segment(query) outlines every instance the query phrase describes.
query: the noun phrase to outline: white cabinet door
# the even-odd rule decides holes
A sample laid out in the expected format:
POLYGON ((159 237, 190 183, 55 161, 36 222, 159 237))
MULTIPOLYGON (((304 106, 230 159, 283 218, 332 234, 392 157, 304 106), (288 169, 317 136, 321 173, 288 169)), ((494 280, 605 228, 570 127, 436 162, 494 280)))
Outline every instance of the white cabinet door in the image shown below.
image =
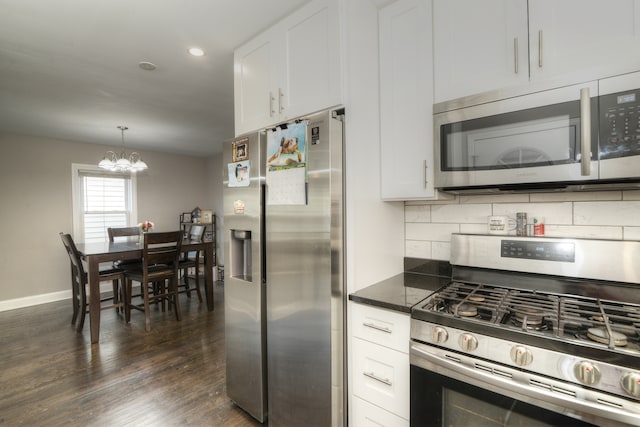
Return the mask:
POLYGON ((352 408, 351 417, 349 420, 349 425, 353 427, 409 427, 410 425, 409 421, 384 410, 381 408, 355 396, 352 396, 352 408))
POLYGON ((351 341, 351 347, 353 371, 353 394, 378 406, 402 418, 409 419, 410 413, 410 376, 410 363, 408 354, 377 345, 368 341, 353 337, 351 341))
POLYGON ((277 105, 273 88, 278 86, 279 76, 281 72, 279 68, 280 61, 274 60, 274 56, 280 55, 274 29, 263 33, 238 49, 234 53, 234 97, 235 131, 236 135, 260 128, 277 119, 277 105))
POLYGON ((530 0, 529 5, 531 80, 545 79, 567 74, 580 74, 590 69, 593 73, 589 77, 603 77, 638 65, 640 60, 640 0, 530 0))
POLYGON ((341 103, 341 78, 338 0, 315 0, 282 20, 235 51, 234 58, 234 71, 235 133, 238 135, 337 105, 341 103))
POLYGON ((434 76, 434 99, 435 103, 496 89, 527 83, 529 79, 528 60, 527 0, 433 0, 434 76))
POLYGON ((380 70, 380 118, 381 158, 381 198, 387 200, 402 200, 432 198, 435 194, 433 182, 433 88, 431 20, 431 0, 399 0, 379 10, 380 70))
POLYGON ((351 324, 353 336, 387 347, 406 353, 409 353, 410 329, 410 318, 408 314, 395 311, 378 308, 367 305, 354 303, 350 305, 351 309, 352 322, 351 324))
POLYGON ((282 80, 279 87, 279 95, 282 99, 278 103, 282 119, 286 120, 336 105, 341 104, 341 76, 339 40, 339 25, 338 4, 336 0, 313 2, 281 22, 283 33, 284 70, 281 76, 282 80))

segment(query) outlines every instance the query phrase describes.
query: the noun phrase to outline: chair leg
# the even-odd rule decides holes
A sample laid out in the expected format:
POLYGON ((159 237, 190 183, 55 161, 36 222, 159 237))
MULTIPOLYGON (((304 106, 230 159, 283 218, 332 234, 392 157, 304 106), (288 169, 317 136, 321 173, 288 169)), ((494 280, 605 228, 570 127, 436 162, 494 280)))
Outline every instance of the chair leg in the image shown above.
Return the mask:
POLYGON ((199 266, 199 262, 197 261, 196 260, 195 273, 195 289, 200 303, 204 302, 203 301, 202 296, 200 289, 200 285, 199 283, 200 281, 199 266))
POLYGON ((148 284, 144 284, 143 289, 143 300, 145 319, 145 328, 146 332, 151 332, 150 312, 149 291, 148 284))
POLYGON ((72 299, 73 313, 72 317, 71 324, 75 324, 78 317, 79 312, 80 308, 80 298, 78 285, 76 281, 75 271, 75 267, 71 263, 71 268, 72 290, 72 299))
POLYGON ((86 285, 82 284, 78 286, 80 291, 80 308, 79 312, 80 318, 77 327, 77 332, 82 332, 83 327, 87 310, 87 300, 86 285))
POLYGON ((125 293, 126 297, 124 308, 125 314, 125 322, 128 323, 130 322, 130 317, 132 300, 131 296, 132 292, 132 280, 130 279, 126 279, 126 281, 125 285, 126 289, 125 293))
POLYGON ((188 280, 188 268, 184 268, 183 270, 182 268, 182 276, 184 281, 184 285, 186 290, 187 297, 189 298, 191 297, 191 293, 188 280))
POLYGON ((179 278, 174 276, 169 281, 169 298, 173 298, 173 304, 176 318, 179 322, 181 319, 181 313, 179 299, 179 289, 178 284, 179 278))
POLYGON ((118 279, 114 279, 112 282, 113 303, 115 307, 116 312, 119 312, 121 306, 119 305, 121 298, 120 292, 119 281, 118 279))

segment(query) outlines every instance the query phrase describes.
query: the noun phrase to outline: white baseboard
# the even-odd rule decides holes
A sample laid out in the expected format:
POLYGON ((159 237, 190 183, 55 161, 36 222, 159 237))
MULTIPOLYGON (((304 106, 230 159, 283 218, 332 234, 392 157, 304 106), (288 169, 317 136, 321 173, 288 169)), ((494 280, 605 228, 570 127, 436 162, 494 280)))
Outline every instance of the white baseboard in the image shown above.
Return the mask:
MULTIPOLYGON (((68 299, 72 299, 71 290, 64 290, 66 291, 61 291, 19 298, 8 300, 0 301, 0 312, 32 306, 47 303, 68 299)), ((113 286, 109 283, 101 283, 101 292, 111 292, 113 286)), ((71 310, 71 302, 70 304, 70 312, 71 310)))
POLYGON ((10 310, 32 306, 67 299, 71 299, 71 290, 61 291, 51 293, 36 295, 25 297, 2 301, 0 301, 0 312, 10 310))

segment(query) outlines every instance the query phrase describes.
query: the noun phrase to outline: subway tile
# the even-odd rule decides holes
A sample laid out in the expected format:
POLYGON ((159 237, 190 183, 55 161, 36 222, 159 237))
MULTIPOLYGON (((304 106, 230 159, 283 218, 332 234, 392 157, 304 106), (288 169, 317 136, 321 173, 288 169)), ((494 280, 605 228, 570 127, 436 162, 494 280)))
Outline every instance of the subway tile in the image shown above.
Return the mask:
POLYGON ((406 240, 405 243, 405 256, 410 257, 430 259, 432 258, 431 251, 431 241, 424 241, 406 240))
POLYGON ((575 202, 574 207, 574 223, 577 225, 616 226, 640 226, 640 201, 622 201, 618 202, 575 202))
POLYGON ((450 261, 451 244, 448 242, 432 242, 432 259, 443 260, 450 261))
POLYGON ((533 217, 544 217, 545 223, 549 224, 564 225, 571 225, 573 222, 573 202, 560 202, 556 203, 538 203, 516 204, 493 204, 493 215, 506 215, 515 218, 517 212, 526 212, 528 217, 528 222, 531 223, 533 217))
POLYGON ((431 207, 428 205, 409 205, 405 207, 405 222, 431 222, 431 207))
POLYGON ((460 204, 498 203, 525 203, 530 202, 529 193, 520 193, 516 194, 506 194, 484 195, 460 195, 460 204))
POLYGON ((488 226, 485 220, 485 223, 481 224, 460 224, 460 233, 469 234, 487 234, 488 230, 488 226))
POLYGON ((623 200, 631 200, 629 201, 636 200, 640 200, 640 190, 626 190, 622 192, 623 200))
POLYGON ((621 191, 602 191, 598 192, 565 192, 543 193, 532 193, 530 199, 532 203, 575 201, 597 201, 618 200, 622 200, 622 195, 621 191))
POLYGON ((431 217, 432 222, 449 223, 486 223, 487 219, 487 216, 491 215, 491 204, 469 204, 465 205, 449 205, 431 206, 431 217))
POLYGON ((621 240, 623 235, 622 227, 574 226, 562 226, 545 224, 545 236, 550 237, 569 237, 578 238, 601 239, 608 239, 621 240))
POLYGON ((437 241, 444 241, 446 242, 450 241, 450 237, 451 233, 458 233, 460 228, 459 224, 421 223, 407 223, 405 226, 405 239, 410 240, 437 241))
POLYGON ((624 240, 640 240, 640 227, 623 227, 624 240))

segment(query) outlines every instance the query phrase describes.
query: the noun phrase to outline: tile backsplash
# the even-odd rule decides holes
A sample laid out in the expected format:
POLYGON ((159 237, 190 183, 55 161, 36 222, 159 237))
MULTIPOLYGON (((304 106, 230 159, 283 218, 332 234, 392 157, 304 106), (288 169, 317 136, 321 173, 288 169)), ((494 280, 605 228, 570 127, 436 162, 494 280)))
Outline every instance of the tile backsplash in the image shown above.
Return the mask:
POLYGON ((640 190, 625 191, 534 193, 525 193, 498 195, 462 195, 446 201, 414 201, 405 203, 405 256, 410 257, 443 260, 450 260, 450 233, 487 234, 487 216, 492 215, 507 215, 515 219, 516 212, 527 212, 529 223, 534 215, 545 218, 545 235, 549 237, 569 237, 624 240, 640 240, 640 190))

